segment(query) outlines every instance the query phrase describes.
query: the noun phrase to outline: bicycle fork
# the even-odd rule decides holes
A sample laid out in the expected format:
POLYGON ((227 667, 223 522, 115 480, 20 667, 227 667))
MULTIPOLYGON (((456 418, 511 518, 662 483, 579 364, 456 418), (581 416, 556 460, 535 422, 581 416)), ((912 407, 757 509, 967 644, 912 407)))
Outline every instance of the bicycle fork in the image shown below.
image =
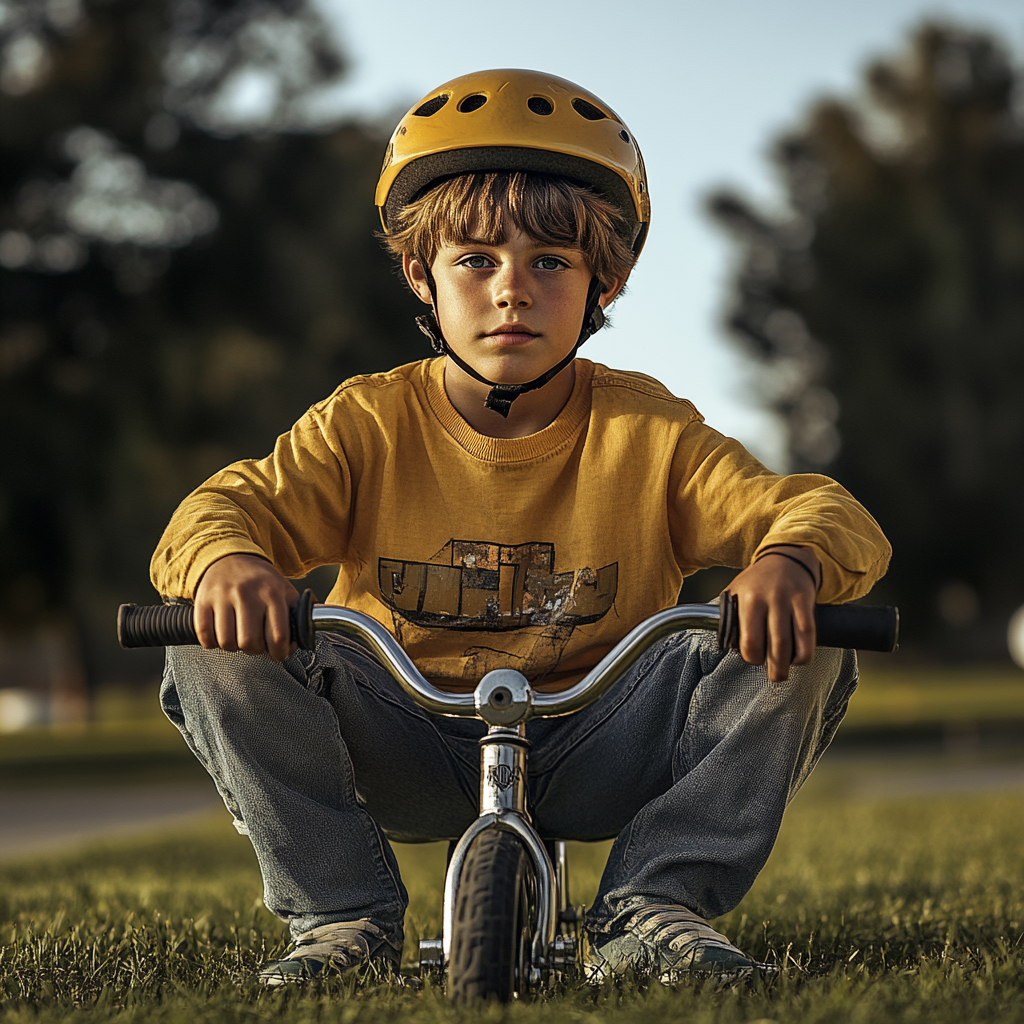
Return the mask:
POLYGON ((536 881, 535 914, 532 926, 530 985, 538 988, 546 975, 565 968, 572 961, 577 943, 557 934, 559 920, 576 920, 569 904, 567 863, 564 842, 556 842, 557 873, 543 842, 533 826, 527 808, 527 757, 529 742, 525 736, 525 713, 533 696, 524 677, 511 670, 497 670, 485 676, 475 696, 480 717, 490 722, 487 734, 480 741, 480 814, 458 841, 449 863, 444 886, 442 939, 420 941, 420 964, 422 969, 444 969, 450 958, 456 898, 468 850, 475 839, 488 829, 514 833, 522 843, 533 866, 536 881))

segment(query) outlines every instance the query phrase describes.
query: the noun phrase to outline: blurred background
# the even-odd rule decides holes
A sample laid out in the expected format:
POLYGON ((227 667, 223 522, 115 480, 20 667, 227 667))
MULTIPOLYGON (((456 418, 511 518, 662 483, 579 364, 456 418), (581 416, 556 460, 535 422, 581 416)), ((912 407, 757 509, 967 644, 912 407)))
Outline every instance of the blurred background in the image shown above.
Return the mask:
MULTIPOLYGON (((900 604, 905 633, 899 664, 916 675, 901 707, 929 706, 928 685, 945 685, 951 721, 1024 719, 1024 674, 1009 660, 1013 637, 1024 660, 1024 586, 1024 11, 1012 0, 962 2, 751 0, 586 5, 521 0, 516 6, 394 0, 385 6, 330 0, 0 0, 0 729, 152 716, 160 652, 120 652, 112 632, 118 603, 156 601, 148 582, 148 558, 176 503, 209 474, 236 458, 261 456, 304 409, 354 373, 382 370, 429 354, 412 318, 418 311, 376 241, 373 190, 387 137, 401 113, 440 82, 483 66, 531 66, 576 80, 614 105, 644 146, 655 210, 649 243, 610 329, 588 343, 585 356, 655 375, 776 470, 826 472, 847 486, 877 518, 896 549, 891 571, 869 600, 900 604), (956 703, 978 671, 994 689, 982 715, 956 703)), ((714 573, 686 584, 686 600, 710 599, 729 577, 714 573)), ((898 719, 891 687, 864 727, 898 719)))

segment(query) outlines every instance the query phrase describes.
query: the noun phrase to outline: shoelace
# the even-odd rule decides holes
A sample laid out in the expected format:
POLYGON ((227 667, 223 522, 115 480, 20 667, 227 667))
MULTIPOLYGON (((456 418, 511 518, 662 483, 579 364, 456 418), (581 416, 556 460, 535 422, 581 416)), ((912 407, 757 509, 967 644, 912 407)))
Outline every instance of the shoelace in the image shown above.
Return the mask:
POLYGON ((645 905, 630 921, 629 928, 642 940, 656 946, 666 947, 676 953, 685 954, 696 946, 716 945, 743 955, 725 936, 714 929, 702 918, 681 905, 645 905))
POLYGON ((295 941, 295 948, 286 959, 303 959, 308 958, 337 961, 340 967, 346 968, 370 957, 387 942, 383 932, 367 918, 354 921, 329 923, 306 932, 295 941))

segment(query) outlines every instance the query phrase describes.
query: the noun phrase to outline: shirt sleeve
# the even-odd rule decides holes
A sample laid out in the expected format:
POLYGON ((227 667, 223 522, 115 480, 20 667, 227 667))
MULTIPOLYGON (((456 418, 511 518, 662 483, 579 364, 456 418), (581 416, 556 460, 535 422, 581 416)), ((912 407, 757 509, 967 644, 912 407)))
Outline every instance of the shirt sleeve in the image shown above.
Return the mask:
POLYGON ((694 419, 682 431, 670 474, 669 523, 676 559, 685 576, 711 566, 747 567, 767 548, 781 543, 812 548, 822 564, 822 583, 817 600, 822 603, 842 603, 865 596, 887 569, 892 549, 875 520, 839 483, 825 476, 814 474, 779 475, 767 469, 735 441, 694 419))
POLYGON ((159 543, 151 563, 151 581, 162 596, 192 599, 203 573, 214 562, 229 554, 251 554, 267 558, 285 577, 301 577, 319 565, 340 563, 346 561, 349 518, 353 492, 353 474, 340 440, 329 442, 320 410, 316 406, 278 440, 270 457, 236 462, 210 478, 183 501, 174 514, 159 543))

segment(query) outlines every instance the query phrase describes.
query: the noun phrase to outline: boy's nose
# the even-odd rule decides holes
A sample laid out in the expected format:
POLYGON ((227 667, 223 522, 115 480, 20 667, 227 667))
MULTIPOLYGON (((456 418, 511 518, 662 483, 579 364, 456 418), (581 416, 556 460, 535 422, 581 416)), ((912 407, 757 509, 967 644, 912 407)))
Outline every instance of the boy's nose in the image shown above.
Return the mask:
POLYGON ((495 283, 494 298, 496 307, 501 309, 512 308, 527 308, 532 301, 528 293, 523 275, 513 267, 506 267, 496 276, 495 283))

